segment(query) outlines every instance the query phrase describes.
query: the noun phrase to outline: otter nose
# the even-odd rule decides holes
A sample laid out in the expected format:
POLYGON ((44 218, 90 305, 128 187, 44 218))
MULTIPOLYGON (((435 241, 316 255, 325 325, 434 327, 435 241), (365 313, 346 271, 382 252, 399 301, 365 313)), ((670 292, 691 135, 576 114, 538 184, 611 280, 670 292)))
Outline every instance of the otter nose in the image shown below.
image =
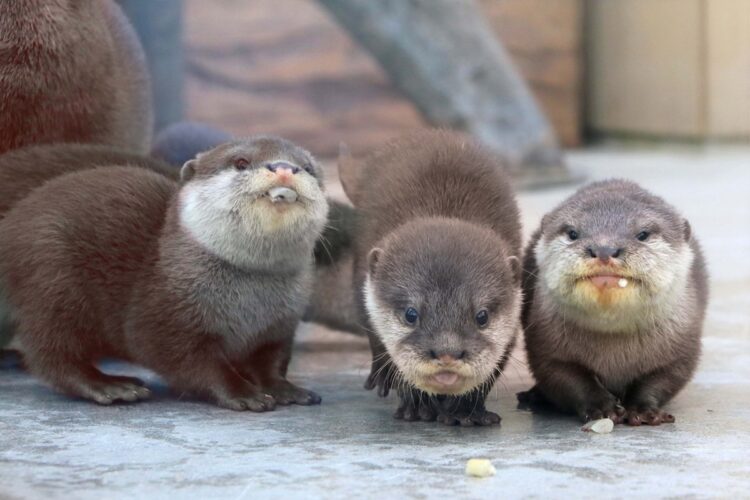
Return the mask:
POLYGON ((445 364, 447 365, 455 363, 455 362, 464 358, 466 354, 466 351, 450 350, 439 350, 441 351, 430 350, 429 353, 431 358, 437 360, 439 364, 445 364))
POLYGON ((617 248, 606 246, 596 246, 594 247, 588 247, 587 249, 588 253, 591 258, 597 258, 605 263, 608 262, 610 258, 616 258, 620 257, 624 250, 621 248, 617 248))
POLYGON ((282 173, 286 170, 291 174, 297 174, 301 169, 295 165, 286 162, 280 161, 278 162, 270 163, 266 164, 266 168, 272 172, 277 173, 282 173), (281 172, 277 171, 281 170, 281 172))

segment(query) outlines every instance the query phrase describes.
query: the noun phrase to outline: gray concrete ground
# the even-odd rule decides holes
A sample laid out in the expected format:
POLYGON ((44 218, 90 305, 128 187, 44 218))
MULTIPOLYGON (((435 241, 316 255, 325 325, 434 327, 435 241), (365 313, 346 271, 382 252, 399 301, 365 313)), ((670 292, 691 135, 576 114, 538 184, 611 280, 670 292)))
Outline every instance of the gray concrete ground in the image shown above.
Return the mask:
MULTIPOLYGON (((536 415, 516 409, 514 393, 531 385, 521 349, 488 402, 503 417, 501 428, 449 428, 427 423, 393 421, 394 399, 380 399, 361 388, 368 369, 369 356, 364 340, 304 324, 301 329, 291 377, 322 393, 323 405, 311 408, 293 407, 266 414, 235 413, 198 402, 176 400, 161 388, 153 401, 130 406, 103 407, 58 396, 27 375, 7 366, 0 371, 0 498, 279 498, 312 497, 334 498, 431 497, 484 498, 505 497, 750 497, 750 173, 750 149, 683 150, 659 149, 631 151, 606 148, 573 153, 568 156, 576 171, 594 179, 618 176, 633 178, 678 206, 688 216, 705 249, 712 276, 712 298, 706 323, 703 360, 693 382, 668 406, 678 422, 656 428, 618 428, 610 435, 583 434, 576 419, 553 415, 536 415), (471 457, 491 458, 498 474, 486 480, 464 477, 464 462, 471 457)), ((574 189, 565 187, 520 194, 527 233, 535 226, 542 214, 574 189)), ((137 368, 110 365, 109 370, 144 374, 158 388, 160 382, 137 368)))

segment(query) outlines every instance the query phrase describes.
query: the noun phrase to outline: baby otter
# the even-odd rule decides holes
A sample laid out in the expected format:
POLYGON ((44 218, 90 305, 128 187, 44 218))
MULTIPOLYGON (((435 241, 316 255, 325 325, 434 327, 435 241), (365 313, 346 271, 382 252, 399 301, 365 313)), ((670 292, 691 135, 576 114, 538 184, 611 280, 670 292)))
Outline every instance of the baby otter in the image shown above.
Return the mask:
POLYGON ((146 169, 119 166, 103 167, 67 174, 49 181, 17 203, 0 223, 0 274, 16 326, 16 338, 29 370, 60 391, 103 404, 144 399, 149 393, 138 379, 104 374, 94 364, 103 357, 126 359, 147 367, 162 375, 173 388, 199 395, 233 410, 267 411, 277 404, 316 404, 321 398, 286 381, 294 330, 304 310, 311 285, 313 247, 326 221, 327 205, 322 190, 321 170, 310 154, 281 138, 259 137, 224 144, 184 164, 181 184, 146 169))
POLYGON ((519 211, 505 171, 495 157, 470 138, 454 132, 433 130, 416 133, 392 142, 359 162, 344 157, 340 166, 342 185, 357 209, 359 226, 355 240, 354 277, 362 323, 369 330, 374 362, 366 388, 378 387, 382 396, 395 386, 401 400, 395 416, 407 420, 436 420, 449 424, 488 425, 500 422, 499 416, 485 409, 484 398, 502 369, 520 329, 520 260, 521 240, 519 211))
POLYGON ((146 153, 152 132, 152 115, 149 79, 144 55, 138 39, 130 23, 114 0, 14 0, 0 2, 0 153, 31 144, 59 142, 80 142, 106 144, 146 153))
POLYGON ((531 392, 518 394, 521 401, 542 396, 562 410, 576 413, 585 420, 609 417, 617 423, 658 425, 675 419, 661 408, 690 380, 699 358, 702 327, 708 296, 707 274, 702 253, 687 221, 669 204, 632 182, 621 180, 608 180, 584 187, 544 217, 527 250, 524 265, 524 301, 523 319, 528 360, 537 384, 531 392))

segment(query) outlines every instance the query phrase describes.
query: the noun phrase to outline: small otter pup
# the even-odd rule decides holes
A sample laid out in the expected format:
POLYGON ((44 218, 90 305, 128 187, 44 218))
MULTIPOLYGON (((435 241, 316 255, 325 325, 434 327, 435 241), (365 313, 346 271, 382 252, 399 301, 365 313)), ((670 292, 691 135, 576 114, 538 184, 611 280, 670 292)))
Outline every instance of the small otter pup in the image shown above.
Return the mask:
POLYGON ((281 138, 259 137, 224 144, 183 165, 181 185, 147 169, 117 166, 85 170, 54 178, 17 203, 0 223, 0 274, 16 328, 16 338, 29 370, 60 391, 104 404, 144 399, 149 394, 138 379, 104 374, 94 366, 103 356, 128 360, 157 371, 175 389, 200 395, 233 410, 267 411, 277 404, 316 404, 320 397, 285 380, 294 330, 304 310, 311 285, 313 247, 326 221, 327 205, 322 190, 321 170, 310 154, 281 138))
POLYGON ((106 143, 146 154, 152 133, 152 116, 150 87, 145 58, 138 39, 127 18, 113 0, 15 0, 0 2, 0 153, 30 144, 58 142, 106 143))
POLYGON ((358 211, 358 226, 354 247, 354 278, 361 315, 360 323, 367 327, 373 352, 373 366, 365 388, 378 387, 382 396, 396 386, 401 402, 395 416, 407 420, 436 420, 449 424, 488 425, 499 423, 499 416, 485 409, 484 400, 496 377, 500 375, 520 329, 520 270, 521 232, 519 212, 508 178, 497 158, 468 137, 455 132, 432 130, 412 134, 386 145, 359 162, 343 157, 340 170, 343 187, 358 211))
POLYGON ((529 363, 537 383, 532 391, 518 394, 521 401, 539 401, 540 396, 564 411, 575 412, 585 420, 609 417, 617 423, 658 425, 675 419, 661 408, 690 380, 699 358, 702 327, 708 296, 707 274, 702 253, 687 221, 669 204, 630 181, 610 180, 594 183, 581 189, 544 217, 527 249, 524 265, 524 300, 523 321, 529 363))

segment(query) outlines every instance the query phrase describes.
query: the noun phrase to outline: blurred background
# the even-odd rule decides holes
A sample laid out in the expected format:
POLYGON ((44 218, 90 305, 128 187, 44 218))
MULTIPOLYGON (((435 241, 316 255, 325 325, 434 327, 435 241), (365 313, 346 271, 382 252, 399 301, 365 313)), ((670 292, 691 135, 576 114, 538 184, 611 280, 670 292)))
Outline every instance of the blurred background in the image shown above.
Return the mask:
POLYGON ((342 140, 357 154, 407 130, 435 124, 467 129, 491 144, 507 129, 530 129, 528 136, 538 136, 548 154, 527 158, 519 152, 514 159, 521 169, 563 163, 554 153, 557 146, 575 148, 608 138, 697 143, 747 143, 750 138, 750 2, 743 0, 433 0, 378 1, 368 13, 359 0, 213 0, 121 0, 142 38, 152 69, 158 129, 183 118, 210 123, 236 134, 274 133, 302 144, 322 159, 335 158, 342 140), (438 95, 422 99, 446 74, 462 71, 471 64, 490 74, 488 85, 471 78, 448 81, 457 95, 478 95, 469 106, 490 107, 497 100, 509 111, 504 123, 487 132, 468 108, 446 116, 445 108, 466 105, 438 95), (514 103, 524 100, 527 89, 535 102, 514 117, 514 103), (423 77, 412 83, 414 60, 424 60, 423 77), (555 132, 552 141, 543 135, 545 126, 555 132), (376 46, 378 35, 387 41, 386 48, 376 46), (526 119, 538 110, 539 118, 535 124, 526 119), (523 89, 514 89, 516 73, 523 89), (491 80, 499 69, 500 80, 491 80))

